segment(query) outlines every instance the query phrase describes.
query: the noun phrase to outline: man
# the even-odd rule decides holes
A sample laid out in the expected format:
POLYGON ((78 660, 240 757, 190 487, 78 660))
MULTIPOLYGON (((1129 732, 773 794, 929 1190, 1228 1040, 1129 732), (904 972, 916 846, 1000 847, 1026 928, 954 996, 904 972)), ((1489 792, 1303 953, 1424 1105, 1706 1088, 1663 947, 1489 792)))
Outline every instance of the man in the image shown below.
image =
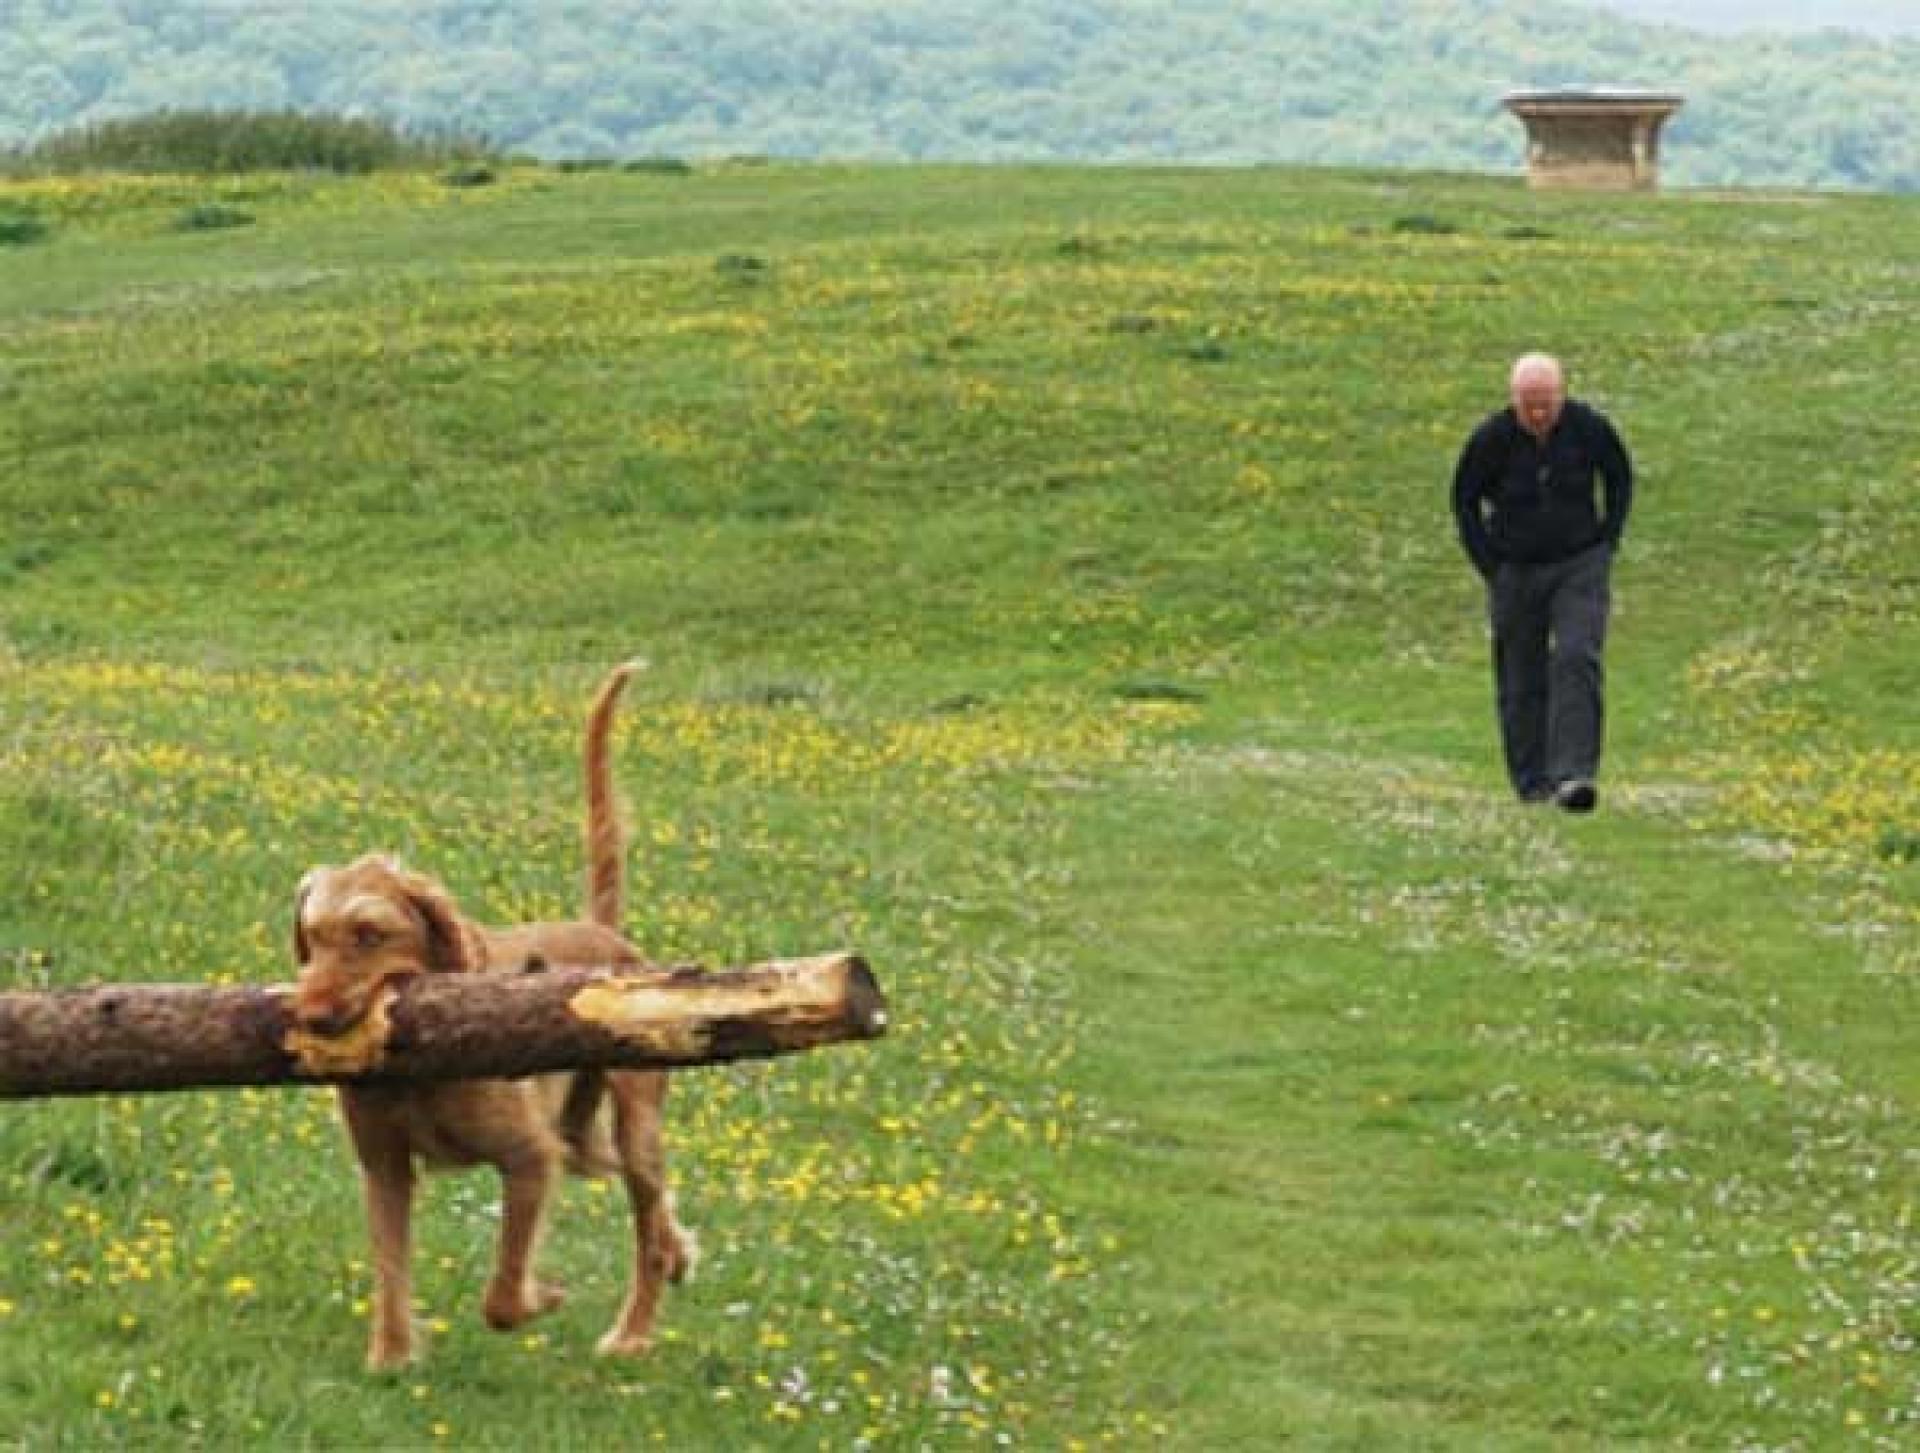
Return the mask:
POLYGON ((1572 813, 1595 808, 1603 723, 1603 650, 1610 603, 1609 574, 1631 507, 1633 478, 1628 452, 1606 416, 1566 394, 1564 371, 1554 357, 1532 352, 1515 361, 1510 376, 1510 405, 1489 415, 1473 432, 1458 459, 1451 497, 1461 544, 1488 586, 1499 722, 1506 765, 1513 788, 1525 802, 1551 802, 1572 813))

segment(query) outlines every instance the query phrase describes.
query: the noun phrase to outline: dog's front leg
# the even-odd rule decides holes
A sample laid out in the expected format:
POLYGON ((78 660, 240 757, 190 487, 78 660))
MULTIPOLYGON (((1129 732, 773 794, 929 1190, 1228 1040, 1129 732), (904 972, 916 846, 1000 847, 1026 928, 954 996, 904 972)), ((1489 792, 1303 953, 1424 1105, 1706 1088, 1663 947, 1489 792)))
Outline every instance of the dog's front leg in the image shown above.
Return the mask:
POLYGON ((558 1145, 545 1137, 532 1136, 500 1153, 496 1161, 503 1180, 503 1218, 495 1271, 482 1307, 487 1324, 499 1330, 511 1329, 560 1305, 566 1293, 560 1287, 539 1282, 533 1270, 548 1201, 563 1159, 558 1145))
POLYGON ((415 1179, 411 1147, 404 1128, 384 1101, 372 1092, 342 1089, 339 1099, 361 1170, 375 1283, 367 1358, 369 1369, 386 1370, 407 1364, 414 1355, 411 1278, 411 1208, 415 1179))
POLYGON ((415 1173, 404 1158, 397 1167, 376 1172, 368 1168, 363 1178, 374 1264, 375 1288, 367 1361, 371 1370, 386 1370, 407 1365, 414 1356, 411 1277, 411 1205, 415 1173))

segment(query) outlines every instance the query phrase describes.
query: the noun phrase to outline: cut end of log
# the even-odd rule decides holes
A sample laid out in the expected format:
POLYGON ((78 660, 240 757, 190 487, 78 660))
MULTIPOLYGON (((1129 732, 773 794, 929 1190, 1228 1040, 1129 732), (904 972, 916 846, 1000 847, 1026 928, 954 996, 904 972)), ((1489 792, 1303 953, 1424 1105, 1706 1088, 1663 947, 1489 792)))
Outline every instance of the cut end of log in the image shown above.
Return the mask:
POLYGON ((735 1057, 741 1024, 777 1025, 787 1046, 881 1037, 888 1024, 884 997, 867 962, 856 954, 842 952, 813 957, 773 961, 747 970, 709 973, 693 970, 611 976, 585 985, 568 1003, 573 1016, 624 1041, 680 1061, 735 1057))
POLYGON ((839 955, 844 961, 848 984, 847 995, 849 1019, 855 1030, 855 1038, 870 1039, 882 1037, 889 1027, 889 1015, 885 998, 870 967, 864 958, 854 954, 839 955))

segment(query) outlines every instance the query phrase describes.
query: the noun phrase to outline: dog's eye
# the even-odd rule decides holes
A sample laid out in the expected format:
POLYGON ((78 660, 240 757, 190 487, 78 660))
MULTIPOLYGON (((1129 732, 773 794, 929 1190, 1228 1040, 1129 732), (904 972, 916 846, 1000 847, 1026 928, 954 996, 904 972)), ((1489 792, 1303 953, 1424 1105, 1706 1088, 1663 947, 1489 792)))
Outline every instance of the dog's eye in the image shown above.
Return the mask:
POLYGON ((377 947, 383 942, 385 935, 381 928, 368 924, 356 925, 353 936, 355 947, 365 950, 377 947))

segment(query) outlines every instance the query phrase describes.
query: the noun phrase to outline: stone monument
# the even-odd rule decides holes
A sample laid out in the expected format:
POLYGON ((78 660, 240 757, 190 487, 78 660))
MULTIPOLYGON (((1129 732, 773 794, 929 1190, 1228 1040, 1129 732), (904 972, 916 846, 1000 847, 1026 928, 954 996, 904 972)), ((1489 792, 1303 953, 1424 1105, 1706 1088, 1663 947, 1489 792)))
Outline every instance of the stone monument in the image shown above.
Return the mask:
POLYGON ((1524 123, 1528 138, 1528 183, 1535 188, 1626 190, 1654 190, 1658 183, 1658 138, 1662 126, 1685 102, 1674 93, 1607 88, 1572 88, 1511 92, 1501 103, 1524 123))

